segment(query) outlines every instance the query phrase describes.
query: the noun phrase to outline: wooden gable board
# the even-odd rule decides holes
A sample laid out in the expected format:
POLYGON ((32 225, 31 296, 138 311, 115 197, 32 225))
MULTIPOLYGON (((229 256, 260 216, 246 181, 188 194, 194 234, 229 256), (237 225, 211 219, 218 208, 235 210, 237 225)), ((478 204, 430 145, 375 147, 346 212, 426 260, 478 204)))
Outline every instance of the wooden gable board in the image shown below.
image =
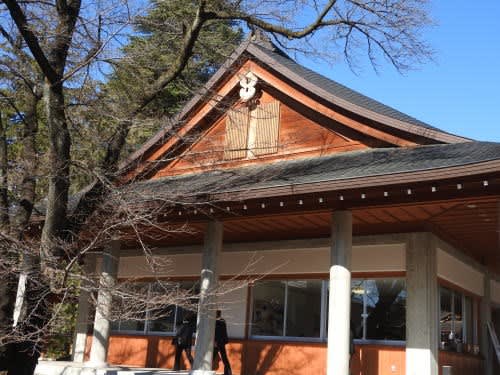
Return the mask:
MULTIPOLYGON (((264 92, 261 99, 263 109, 257 110, 255 116, 265 119, 270 114, 261 112, 269 108, 279 109, 279 119, 273 117, 268 129, 255 128, 257 133, 262 132, 260 137, 255 137, 255 145, 249 149, 232 141, 232 150, 226 150, 228 136, 227 127, 232 121, 230 115, 235 113, 248 115, 240 108, 228 110, 228 115, 223 116, 214 123, 207 131, 200 135, 199 140, 193 144, 172 162, 157 171, 151 178, 157 178, 174 175, 204 171, 219 168, 229 168, 260 163, 269 163, 281 160, 287 160, 304 157, 312 157, 367 148, 367 144, 358 139, 351 139, 316 122, 268 93, 264 92), (277 142, 266 143, 265 139, 272 139, 277 135, 277 142)), ((260 128, 268 126, 264 121, 260 128)), ((244 132, 240 128, 239 133, 244 132)))

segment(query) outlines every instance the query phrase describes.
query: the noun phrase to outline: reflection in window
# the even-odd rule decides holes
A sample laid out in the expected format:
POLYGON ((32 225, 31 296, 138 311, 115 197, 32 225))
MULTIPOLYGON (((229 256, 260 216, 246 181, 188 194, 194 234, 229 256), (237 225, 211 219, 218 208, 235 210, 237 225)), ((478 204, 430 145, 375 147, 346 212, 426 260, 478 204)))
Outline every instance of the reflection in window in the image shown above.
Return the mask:
POLYGON ((365 328, 364 320, 366 316, 365 309, 365 302, 364 304, 365 296, 365 291, 364 280, 357 280, 355 279, 351 281, 351 326, 353 333, 355 339, 363 339, 366 335, 364 332, 364 326, 365 328))
POLYGON ((286 281, 264 281, 256 283, 253 289, 253 313, 251 335, 273 336, 284 336, 283 328, 286 281))
POLYGON ((454 337, 456 342, 463 342, 463 315, 462 313, 463 295, 458 293, 454 293, 453 299, 454 313, 453 312, 454 318, 454 337))
MULTIPOLYGON (((252 315, 251 336, 290 337, 300 337, 326 340, 327 336, 328 312, 328 281, 312 280, 290 280, 286 281, 264 281, 256 282, 252 290, 252 315)), ((351 286, 351 323, 355 338, 365 340, 405 340, 406 292, 404 279, 385 279, 359 280, 353 279, 351 286)))
POLYGON ((302 280, 298 281, 287 281, 287 299, 286 322, 286 330, 285 335, 295 337, 320 337, 321 313, 321 303, 322 281, 311 281, 302 280))
POLYGON ((472 298, 465 296, 461 293, 441 286, 440 291, 440 349, 461 352, 478 352, 477 343, 477 304, 472 298))
POLYGON ((376 279, 372 280, 353 280, 351 286, 351 323, 354 334, 354 338, 358 339, 379 340, 405 340, 406 298, 405 281, 402 279, 376 279))
POLYGON ((255 336, 268 336, 321 338, 323 333, 322 327, 325 323, 321 313, 327 311, 322 307, 326 290, 326 281, 314 280, 291 280, 289 281, 264 281, 258 282, 254 285, 252 295, 252 319, 251 334, 255 336))
MULTIPOLYGON (((111 329, 116 332, 139 333, 156 333, 175 334, 176 330, 176 326, 179 326, 183 318, 189 311, 187 308, 177 305, 169 305, 162 307, 152 307, 149 302, 143 315, 131 320, 124 320, 112 322, 111 329)), ((199 292, 199 287, 197 283, 193 282, 181 282, 175 286, 178 295, 184 295, 189 292, 196 296, 199 292)), ((146 285, 144 292, 148 299, 159 292, 161 293, 161 289, 156 291, 157 284, 146 285)), ((191 307, 197 305, 197 298, 194 297, 185 302, 191 307)), ((139 285, 144 288, 144 284, 136 284, 139 285)), ((184 298, 178 297, 182 300, 184 298)))

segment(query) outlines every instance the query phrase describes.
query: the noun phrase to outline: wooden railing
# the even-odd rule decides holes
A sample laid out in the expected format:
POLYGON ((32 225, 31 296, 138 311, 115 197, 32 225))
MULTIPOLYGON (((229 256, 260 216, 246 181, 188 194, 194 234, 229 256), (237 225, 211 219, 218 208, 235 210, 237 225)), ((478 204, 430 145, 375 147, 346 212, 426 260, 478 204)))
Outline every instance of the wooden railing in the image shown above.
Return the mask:
POLYGON ((493 326, 492 322, 488 322, 487 325, 491 341, 492 341, 493 347, 496 354, 497 360, 500 365, 500 345, 499 340, 496 334, 496 332, 493 326))

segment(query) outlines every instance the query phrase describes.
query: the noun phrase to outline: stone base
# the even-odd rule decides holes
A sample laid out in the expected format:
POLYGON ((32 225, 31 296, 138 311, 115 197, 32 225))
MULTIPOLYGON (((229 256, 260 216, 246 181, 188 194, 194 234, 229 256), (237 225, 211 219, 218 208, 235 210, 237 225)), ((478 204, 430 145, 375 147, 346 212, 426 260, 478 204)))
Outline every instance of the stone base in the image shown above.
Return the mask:
POLYGON ((211 370, 191 370, 189 373, 189 375, 216 375, 216 372, 211 370))
MULTIPOLYGON (((109 366, 98 364, 86 362, 84 363, 56 361, 45 361, 41 360, 35 370, 35 375, 179 375, 181 374, 188 375, 187 371, 175 371, 167 369, 153 368, 145 368, 122 366, 109 366)), ((196 375, 212 375, 216 372, 203 372, 196 375)))

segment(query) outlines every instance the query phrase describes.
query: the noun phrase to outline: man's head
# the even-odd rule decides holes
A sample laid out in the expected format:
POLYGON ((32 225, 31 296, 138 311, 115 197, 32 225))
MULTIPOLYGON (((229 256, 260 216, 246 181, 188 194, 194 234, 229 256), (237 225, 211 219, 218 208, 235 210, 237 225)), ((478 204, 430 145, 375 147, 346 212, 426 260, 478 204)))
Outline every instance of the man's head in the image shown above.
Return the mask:
POLYGON ((221 316, 221 310, 216 310, 216 319, 220 318, 221 316))

